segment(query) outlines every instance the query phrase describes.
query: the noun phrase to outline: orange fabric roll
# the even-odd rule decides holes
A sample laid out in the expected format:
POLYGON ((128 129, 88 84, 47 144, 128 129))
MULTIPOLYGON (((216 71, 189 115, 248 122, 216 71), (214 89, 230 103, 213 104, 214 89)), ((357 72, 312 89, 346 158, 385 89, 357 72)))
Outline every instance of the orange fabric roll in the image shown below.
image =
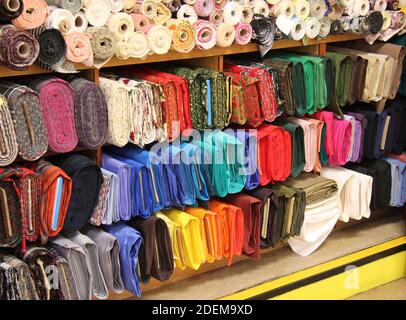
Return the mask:
POLYGON ((43 0, 23 0, 23 4, 24 8, 22 14, 17 18, 12 20, 12 24, 19 29, 26 30, 34 29, 43 25, 46 19, 49 14, 48 4, 43 0))
POLYGON ((64 37, 67 47, 67 59, 72 62, 77 63, 82 63, 87 66, 92 66, 94 61, 93 53, 91 45, 90 39, 85 33, 77 32, 74 32, 64 35, 64 37))
POLYGON ((220 223, 219 215, 215 212, 198 207, 189 207, 185 208, 185 212, 199 219, 200 223, 200 229, 203 246, 205 249, 206 261, 209 263, 213 263, 213 262, 222 258, 222 251, 220 247, 220 242, 221 236, 219 227, 220 223))
POLYGON ((237 255, 241 255, 243 247, 244 233, 244 215, 241 209, 232 205, 228 204, 215 200, 211 200, 209 203, 209 210, 216 212, 219 216, 220 224, 220 248, 222 252, 222 256, 228 257, 228 265, 231 265, 233 256, 237 255))

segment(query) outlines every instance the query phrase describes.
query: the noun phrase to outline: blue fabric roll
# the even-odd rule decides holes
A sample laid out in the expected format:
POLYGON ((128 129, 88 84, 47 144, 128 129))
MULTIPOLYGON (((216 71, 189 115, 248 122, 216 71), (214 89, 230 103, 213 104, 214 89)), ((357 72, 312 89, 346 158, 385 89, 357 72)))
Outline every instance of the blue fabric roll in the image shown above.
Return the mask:
POLYGON ((406 201, 406 163, 403 162, 396 159, 386 157, 382 159, 391 164, 391 175, 392 179, 391 192, 390 206, 402 207, 406 201))
POLYGON ((118 223, 105 227, 106 231, 116 237, 120 245, 120 250, 119 254, 121 269, 121 274, 125 289, 139 297, 141 296, 141 291, 139 281, 137 274, 138 264, 138 256, 140 247, 142 243, 142 238, 140 233, 136 230, 122 223, 118 223))

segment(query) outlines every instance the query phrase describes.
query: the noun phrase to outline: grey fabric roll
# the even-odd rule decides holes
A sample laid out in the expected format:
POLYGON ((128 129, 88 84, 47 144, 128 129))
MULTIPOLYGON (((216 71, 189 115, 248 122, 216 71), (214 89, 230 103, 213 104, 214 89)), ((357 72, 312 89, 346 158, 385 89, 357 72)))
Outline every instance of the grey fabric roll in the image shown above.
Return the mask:
POLYGON ((94 241, 85 235, 79 232, 76 232, 71 235, 68 238, 75 243, 82 247, 86 255, 86 259, 87 263, 91 276, 93 287, 93 292, 95 296, 99 299, 106 299, 108 296, 108 291, 99 262, 98 246, 94 241))
POLYGON ((104 279, 109 290, 111 290, 117 293, 120 293, 124 291, 124 287, 121 275, 121 270, 119 258, 120 246, 118 240, 111 234, 104 231, 100 228, 88 225, 83 229, 83 233, 91 239, 97 244, 100 264, 103 273, 104 279))
POLYGON ((74 280, 76 285, 78 298, 80 300, 90 300, 92 297, 93 288, 92 290, 92 275, 88 267, 86 258, 86 254, 84 250, 81 246, 59 234, 56 238, 50 238, 51 243, 54 249, 67 260, 71 268, 74 280))
POLYGON ((73 13, 75 13, 79 11, 81 9, 82 5, 82 0, 45 0, 45 2, 49 5, 54 5, 61 8, 68 10, 73 13))

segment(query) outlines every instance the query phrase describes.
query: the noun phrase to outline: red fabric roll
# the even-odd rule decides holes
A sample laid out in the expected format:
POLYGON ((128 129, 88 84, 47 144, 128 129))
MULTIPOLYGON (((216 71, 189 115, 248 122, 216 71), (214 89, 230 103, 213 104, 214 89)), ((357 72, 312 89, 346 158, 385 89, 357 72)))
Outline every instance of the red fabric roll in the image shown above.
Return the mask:
POLYGON ((326 127, 326 134, 324 142, 325 146, 326 152, 329 157, 334 155, 334 113, 329 111, 319 111, 312 115, 307 115, 311 118, 314 118, 324 122, 326 127))

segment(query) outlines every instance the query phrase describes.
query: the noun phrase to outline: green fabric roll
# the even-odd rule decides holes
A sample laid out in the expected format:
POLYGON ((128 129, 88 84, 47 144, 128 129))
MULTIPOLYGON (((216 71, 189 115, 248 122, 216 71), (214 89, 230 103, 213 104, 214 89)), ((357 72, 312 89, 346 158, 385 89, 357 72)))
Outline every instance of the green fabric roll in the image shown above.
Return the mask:
POLYGON ((319 152, 320 157, 320 161, 322 165, 327 165, 328 163, 328 157, 325 145, 326 131, 326 124, 324 124, 323 127, 321 135, 321 139, 320 154, 319 152))
POLYGON ((305 157, 304 134, 303 128, 296 124, 288 122, 282 119, 278 119, 274 124, 282 127, 290 133, 292 144, 292 157, 291 176, 295 177, 299 175, 303 170, 306 162, 305 157))
POLYGON ((327 95, 327 106, 331 104, 334 98, 335 83, 334 78, 334 68, 331 59, 324 57, 325 58, 326 72, 326 76, 325 74, 326 79, 327 95))

